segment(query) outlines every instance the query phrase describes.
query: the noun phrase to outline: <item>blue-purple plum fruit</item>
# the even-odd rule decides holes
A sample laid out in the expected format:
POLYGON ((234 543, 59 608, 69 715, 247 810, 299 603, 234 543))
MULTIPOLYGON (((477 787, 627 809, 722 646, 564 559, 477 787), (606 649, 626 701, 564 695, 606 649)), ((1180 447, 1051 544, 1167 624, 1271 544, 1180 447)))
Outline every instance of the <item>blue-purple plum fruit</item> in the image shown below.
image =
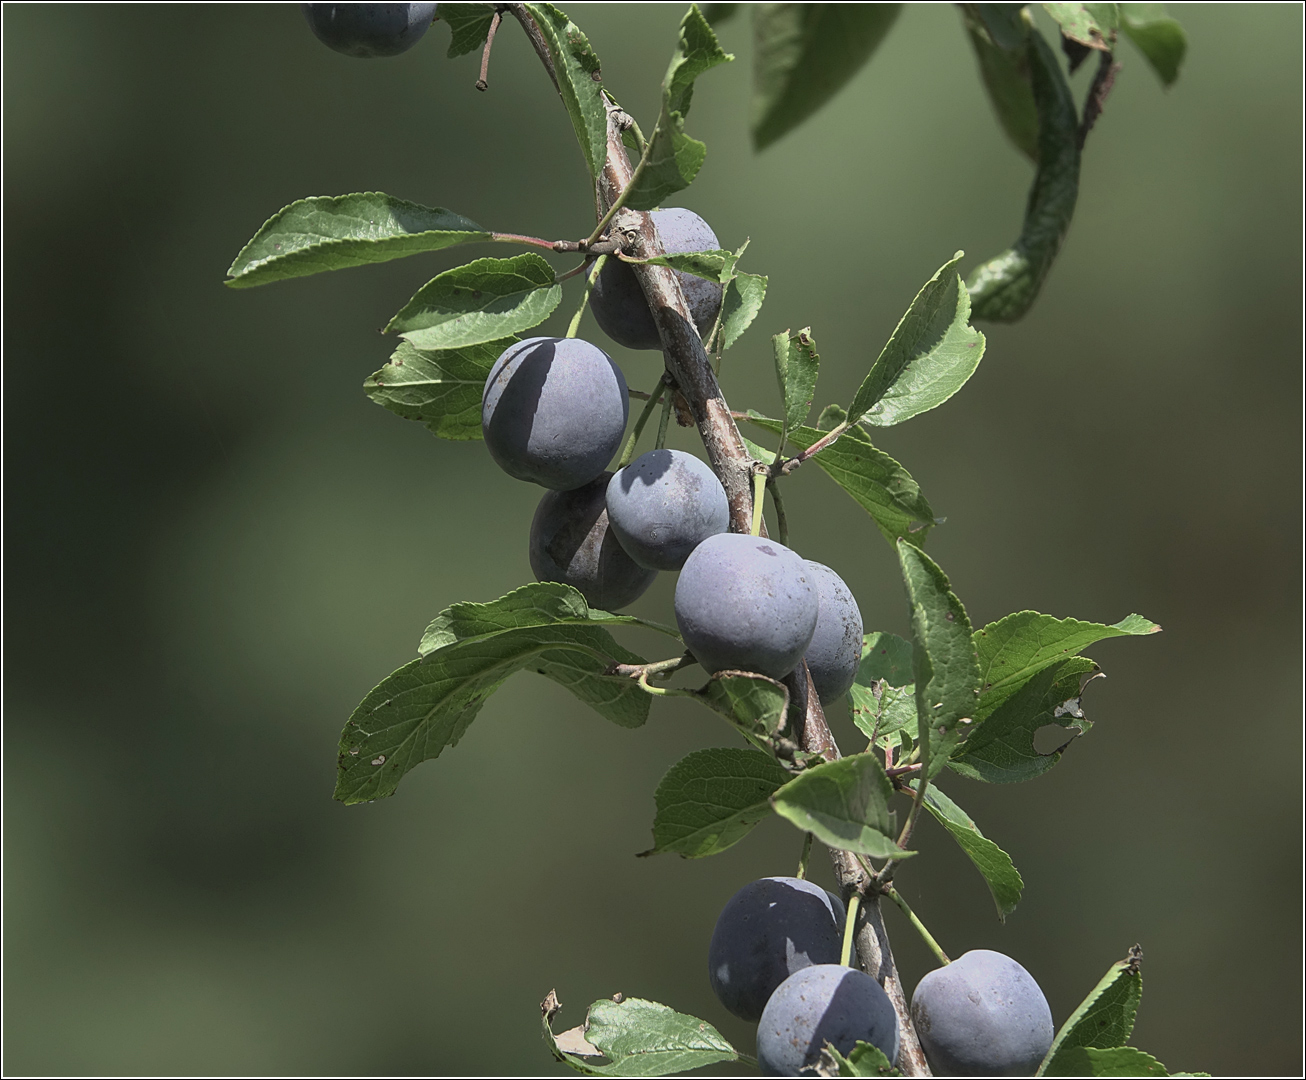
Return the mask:
POLYGON ((631 558, 643 567, 664 570, 679 570, 696 546, 710 536, 726 532, 729 525, 729 506, 723 486, 709 467, 696 456, 677 450, 658 449, 646 453, 615 473, 607 489, 607 506, 610 526, 631 558))
POLYGON ((735 533, 722 533, 707 538, 694 549, 682 568, 676 587, 674 605, 677 623, 688 651, 710 673, 728 669, 749 671, 780 680, 797 666, 811 642, 818 618, 819 596, 814 577, 804 560, 788 548, 772 540, 735 533))
MULTIPOLYGON (((661 349, 660 338, 645 296, 630 266, 610 256, 600 271, 591 291, 590 306, 596 320, 605 333, 620 345, 636 350, 661 349)), ((720 249, 719 241, 709 226, 696 214, 684 208, 665 208, 651 213, 664 249, 669 255, 720 249)), ((700 336, 710 332, 722 304, 723 290, 722 285, 681 271, 676 271, 700 336)))
POLYGON ((946 966, 931 971, 918 983, 911 1002, 911 1018, 932 1071, 939 1076, 1032 1076, 1051 1046, 1055 1033, 1049 1005, 1037 983, 1023 966, 1003 954, 988 950, 971 950, 946 966))
POLYGON ((612 474, 606 472, 578 489, 547 492, 539 503, 531 525, 529 543, 529 562, 538 580, 563 583, 578 588, 590 606, 610 611, 629 605, 645 591, 656 577, 657 571, 638 566, 618 543, 609 526, 605 502, 606 489, 612 474))
POLYGON ((876 980, 864 972, 835 963, 805 967, 789 977, 771 996, 762 1012, 757 1035, 758 1062, 763 1075, 798 1076, 801 1070, 815 1066, 827 1041, 846 1056, 860 1040, 878 1047, 892 1064, 896 1061, 899 1045, 897 1018, 888 996, 876 980))
POLYGON ((438 3, 302 3, 301 8, 314 34, 331 49, 345 55, 362 58, 394 56, 406 51, 420 40, 432 23, 438 3))
POLYGON ((806 880, 789 877, 770 877, 754 881, 740 889, 725 905, 715 925, 709 948, 709 980, 719 1000, 732 1014, 756 1023, 774 990, 797 970, 817 964, 836 964, 840 956, 845 907, 836 896, 806 880))
POLYGON ((569 490, 587 484, 603 472, 622 440, 629 413, 628 391, 624 375, 605 352, 583 339, 536 337, 515 343, 504 351, 490 370, 483 393, 482 426, 485 443, 495 461, 511 476, 557 490, 569 490))
POLYGON ((815 632, 805 655, 813 685, 823 706, 828 706, 847 692, 853 683, 859 666, 863 644, 863 622, 856 600, 843 580, 827 566, 807 559, 806 564, 816 583, 820 597, 820 608, 815 632))

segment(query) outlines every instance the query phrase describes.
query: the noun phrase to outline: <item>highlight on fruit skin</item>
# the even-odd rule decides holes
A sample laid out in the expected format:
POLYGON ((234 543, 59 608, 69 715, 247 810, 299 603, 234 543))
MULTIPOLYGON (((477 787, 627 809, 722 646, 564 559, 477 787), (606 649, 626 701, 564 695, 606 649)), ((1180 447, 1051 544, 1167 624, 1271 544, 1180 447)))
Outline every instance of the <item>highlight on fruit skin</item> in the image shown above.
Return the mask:
POLYGON ((1022 965, 1001 953, 982 949, 969 951, 946 966, 931 971, 921 979, 912 996, 910 1016, 932 1071, 939 1076, 1032 1076, 1052 1044, 1055 1032, 1049 1004, 1035 980, 1022 965))
POLYGON ((559 491, 582 487, 603 473, 621 443, 629 414, 629 399, 625 375, 602 349, 580 338, 531 337, 507 347, 492 367, 486 381, 482 401, 482 430, 485 444, 494 460, 511 476, 559 491))
POLYGON ((696 547, 683 566, 674 592, 676 621, 687 649, 710 674, 722 670, 742 670, 780 679, 795 669, 811 642, 818 619, 819 595, 813 576, 801 556, 773 540, 733 533, 710 536, 696 547))
POLYGON ((874 978, 859 970, 837 964, 824 964, 802 968, 780 985, 768 1001, 759 1023, 756 1046, 759 1065, 763 1075, 797 1076, 816 1065, 827 1042, 842 1054, 849 1054, 859 1040, 878 1047, 892 1065, 896 1063, 899 1049, 898 1019, 888 995, 874 978))
POLYGON ((344 55, 360 58, 388 57, 398 55, 413 47, 424 35, 431 25, 438 7, 438 3, 301 3, 301 9, 313 33, 329 48, 344 55))
POLYGON ((846 911, 840 898, 807 880, 790 877, 769 877, 750 882, 733 895, 721 911, 711 937, 708 962, 710 983, 721 1004, 735 1015, 749 1022, 759 1021, 770 995, 791 975, 807 966, 838 963, 846 911))

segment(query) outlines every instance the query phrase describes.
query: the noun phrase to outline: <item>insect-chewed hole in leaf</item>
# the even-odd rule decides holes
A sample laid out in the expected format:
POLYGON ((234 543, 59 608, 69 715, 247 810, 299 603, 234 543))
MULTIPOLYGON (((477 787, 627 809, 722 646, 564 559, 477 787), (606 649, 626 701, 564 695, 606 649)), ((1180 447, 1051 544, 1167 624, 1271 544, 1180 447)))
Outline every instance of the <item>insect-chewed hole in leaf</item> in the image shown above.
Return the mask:
POLYGON ((1033 742, 1035 751, 1042 755, 1049 755, 1059 750, 1075 737, 1076 732, 1055 724, 1048 724, 1041 727, 1034 733, 1033 742))

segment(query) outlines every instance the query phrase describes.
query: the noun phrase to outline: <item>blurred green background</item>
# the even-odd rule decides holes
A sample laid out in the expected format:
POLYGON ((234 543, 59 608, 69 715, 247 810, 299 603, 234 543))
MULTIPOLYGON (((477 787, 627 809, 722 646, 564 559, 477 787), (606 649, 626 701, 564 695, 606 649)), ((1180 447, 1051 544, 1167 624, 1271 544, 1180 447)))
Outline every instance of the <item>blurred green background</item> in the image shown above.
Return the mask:
MULTIPOLYGON (((643 730, 613 728, 546 680, 519 675, 491 700, 460 746, 413 772, 392 800, 348 809, 330 800, 338 730, 368 688, 411 656, 427 619, 454 600, 489 600, 530 579, 524 537, 539 491, 501 474, 478 443, 444 443, 368 402, 359 386, 390 352, 376 330, 432 274, 469 256, 456 251, 244 292, 222 288, 223 270, 263 220, 296 197, 373 189, 455 210, 497 229, 579 238, 592 223, 591 199, 564 114, 518 28, 507 24, 495 47, 488 94, 473 91, 478 56, 445 61, 446 26, 398 60, 361 62, 331 53, 285 5, 4 7, 5 447, 4 1067, 16 1073, 547 1073, 558 1070, 539 1041, 537 1003, 555 986, 572 1025, 592 999, 622 990, 704 1017, 751 1050, 753 1033, 717 1005, 706 982, 706 942, 724 900, 753 877, 794 871, 801 837, 778 819, 707 862, 632 858, 649 844, 656 781, 685 752, 732 738, 706 711, 661 702, 643 730)), ((899 884, 946 949, 1000 948, 1032 970, 1060 1022, 1113 961, 1141 941, 1147 984, 1134 1041, 1175 1069, 1286 1075, 1301 1070, 1301 7, 1172 5, 1190 33, 1189 61, 1168 93, 1133 49, 1087 150, 1077 219, 1038 306, 1019 326, 988 326, 987 357, 961 395, 877 441, 910 468, 946 522, 929 541, 977 625, 1023 608, 1110 622, 1138 610, 1166 632, 1089 649, 1110 675, 1086 700, 1095 728, 1047 777, 1010 788, 950 779, 945 787, 1013 857, 1028 885, 1019 910, 999 926, 980 878, 932 821, 899 884)), ((680 197, 772 282, 764 313, 726 361, 723 382, 734 407, 775 408, 768 334, 811 324, 824 362, 816 405, 848 399, 917 288, 959 247, 968 267, 1006 247, 1018 231, 1031 169, 999 132, 954 8, 909 6, 871 64, 817 117, 759 157, 746 142, 750 50, 747 18, 719 28, 738 61, 701 79, 689 128, 710 147, 700 180, 680 197)), ((895 558, 865 515, 815 469, 788 484, 793 546, 839 570, 858 596, 869 628, 909 632, 895 558)), ((681 6, 583 5, 573 11, 604 61, 605 81, 649 130, 681 6)), ((902 918, 887 915, 909 988, 931 964, 902 918)), ((618 350, 585 323, 639 387, 653 383, 660 358, 618 350)), ((666 574, 632 610, 668 621, 674 578, 666 574)), ((636 632, 627 644, 659 657, 666 645, 636 632)), ((559 333, 576 302, 574 285, 550 324, 559 333)))

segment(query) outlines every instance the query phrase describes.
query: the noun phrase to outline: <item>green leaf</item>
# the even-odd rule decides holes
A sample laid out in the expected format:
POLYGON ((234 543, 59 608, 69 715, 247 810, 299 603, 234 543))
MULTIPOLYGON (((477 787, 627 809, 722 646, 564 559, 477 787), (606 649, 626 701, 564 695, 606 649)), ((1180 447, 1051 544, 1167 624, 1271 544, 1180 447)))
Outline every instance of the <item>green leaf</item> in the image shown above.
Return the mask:
POLYGON ((607 149, 607 113, 602 94, 601 65, 586 36, 561 10, 549 3, 524 4, 539 27, 550 54, 559 91, 592 178, 597 179, 606 161, 607 149))
POLYGON ((1077 199, 1080 162, 1078 117, 1072 95, 1054 54, 1038 30, 1030 29, 1025 51, 1038 118, 1038 168, 1028 196, 1021 233, 1013 247, 973 270, 967 283, 973 307, 972 318, 1003 322, 1017 322, 1030 308, 1041 290, 1070 225, 1077 199))
POLYGON ((974 641, 980 665, 981 693, 976 719, 983 720, 1038 672, 1077 654, 1090 645, 1105 639, 1122 636, 1144 636, 1160 632, 1160 626, 1136 614, 1132 614, 1113 625, 1063 619, 1027 610, 1011 614, 976 631, 974 641))
POLYGON ((1043 3, 1043 7, 1059 26, 1064 36, 1085 46, 1107 52, 1113 51, 1119 18, 1116 3, 1043 3))
POLYGON ((1075 657, 1037 673, 978 725, 948 766, 963 776, 992 783, 1009 783, 1029 780, 1043 774, 1055 765, 1071 741, 1091 727, 1082 710, 1081 699, 1086 675, 1097 671, 1097 666, 1089 658, 1075 657), (1065 744, 1047 753, 1038 752, 1034 744, 1034 736, 1039 729, 1054 724, 1072 733, 1065 744))
POLYGON ((780 682, 758 674, 734 671, 721 671, 713 675, 705 686, 694 694, 702 703, 720 714, 753 745, 761 747, 766 739, 774 735, 786 716, 789 700, 788 690, 780 682))
POLYGON ((441 273, 422 287, 385 327, 385 332, 397 332, 420 350, 449 350, 502 339, 538 325, 551 314, 561 300, 561 286, 555 283, 554 271, 542 257, 530 251, 507 259, 483 258, 441 273))
POLYGON ((1131 1047, 1123 1046, 1106 1049, 1079 1047, 1063 1050, 1056 1062, 1057 1071, 1044 1074, 1050 1076, 1106 1077, 1165 1077, 1169 1075, 1166 1067, 1149 1054, 1131 1047))
POLYGON ((822 1065, 828 1055, 830 1068, 825 1071, 818 1070, 818 1075, 836 1075, 840 1077, 894 1077, 903 1075, 888 1060, 882 1051, 872 1044, 858 1040, 846 1058, 828 1041, 822 1051, 822 1065))
POLYGON ((820 360, 815 348, 814 339, 810 328, 805 328, 795 334, 786 331, 774 336, 773 341, 776 375, 782 397, 786 430, 802 426, 808 417, 817 380, 820 360))
MULTIPOLYGON (((813 455, 812 460, 869 513, 884 537, 892 544, 901 537, 916 545, 923 545, 930 528, 939 522, 916 482, 902 465, 872 444, 869 435, 859 428, 850 428, 837 441, 813 455)), ((788 432, 787 441, 803 449, 825 436, 826 432, 805 425, 788 432)), ((778 435, 783 423, 750 411, 745 420, 778 435)))
POLYGON ((447 55, 451 59, 480 49, 486 40, 493 19, 495 8, 493 4, 483 3, 444 3, 439 6, 437 20, 447 22, 451 31, 451 40, 447 55))
POLYGON ((729 349, 742 335, 752 323, 763 305, 768 284, 768 276, 740 273, 735 274, 726 287, 723 301, 721 339, 723 350, 729 349))
POLYGON ((563 1036, 554 1036, 549 1025, 549 1013, 544 1016, 545 1037, 555 1057, 586 1075, 637 1077, 662 1076, 738 1059, 738 1053, 711 1025, 697 1018, 676 1012, 665 1005, 637 998, 625 998, 620 1001, 601 999, 591 1006, 582 1032, 584 1040, 609 1060, 609 1064, 597 1064, 594 1058, 587 1059, 565 1051, 558 1045, 563 1036))
POLYGON ((391 674, 366 696, 346 723, 340 739, 335 798, 350 805, 391 795, 404 775, 423 760, 433 758, 460 739, 487 699, 514 671, 529 669, 555 680, 610 721, 624 727, 639 727, 647 718, 650 698, 631 679, 604 675, 611 663, 641 664, 645 661, 617 644, 592 617, 579 591, 557 584, 539 583, 522 587, 491 603, 455 605, 441 614, 438 628, 427 632, 435 648, 391 674))
POLYGON ((1115 963, 1061 1027, 1035 1076, 1081 1075, 1074 1071, 1063 1071, 1062 1053, 1081 1047, 1108 1049, 1123 1046, 1131 1035, 1142 990, 1141 965, 1143 952, 1135 945, 1125 960, 1115 963))
POLYGON ((755 749, 731 748, 711 748, 693 752, 676 763, 665 775, 655 793, 654 847, 642 855, 676 852, 687 858, 699 858, 721 852, 735 844, 771 812, 769 797, 792 777, 771 755, 755 749))
POLYGON ((926 790, 924 803, 927 809, 953 837, 984 878, 996 905, 999 919, 1003 921, 1017 906, 1023 890, 1023 880, 1005 851, 983 836, 975 822, 954 802, 932 783, 926 790))
POLYGON ((228 271, 227 286, 242 288, 334 270, 376 263, 464 243, 487 241, 493 235, 471 220, 443 208, 429 208, 378 192, 302 199, 283 208, 270 218, 242 249, 228 271))
POLYGON ((714 33, 696 5, 692 5, 681 23, 677 47, 664 77, 662 107, 657 125, 651 140, 648 159, 639 175, 635 177, 626 200, 626 206, 635 210, 649 210, 658 206, 669 196, 687 187, 694 180, 706 157, 706 146, 684 133, 684 120, 690 108, 696 78, 716 65, 735 59, 722 50, 714 33))
POLYGON ((861 422, 876 426, 891 426, 942 404, 960 389, 974 372, 984 352, 985 335, 969 326, 970 297, 955 269, 964 253, 958 252, 920 290, 867 375, 849 407, 849 423, 861 422))
POLYGON ((775 811, 802 830, 810 832, 830 847, 859 853, 875 858, 905 858, 916 853, 899 848, 895 839, 894 817, 887 807, 894 788, 874 754, 865 753, 846 757, 809 768, 776 792, 771 799, 775 811))
POLYGON ((963 19, 980 68, 983 83, 1002 128, 1017 148, 1031 160, 1038 161, 1038 116, 1030 77, 1025 44, 1027 28, 1019 13, 1020 5, 982 4, 962 6, 963 19))
POLYGON ((914 546, 899 539, 897 546, 911 611, 919 748, 923 776, 932 778, 942 769, 973 723, 980 680, 980 673, 970 623, 962 603, 951 590, 948 578, 935 562, 914 546))
POLYGON ((909 729, 914 739, 916 724, 916 713, 911 642, 890 633, 874 632, 864 635, 862 658, 850 693, 854 722, 869 739, 878 739, 903 729, 909 729))
POLYGON ((736 254, 725 250, 712 250, 702 252, 670 253, 646 259, 620 258, 625 263, 661 265, 718 283, 728 281, 738 258, 736 254))
POLYGON ((761 150, 807 119, 847 84, 878 47, 899 14, 902 4, 826 4, 767 3, 754 6, 754 82, 751 124, 755 148, 761 150))
POLYGON ((404 418, 419 421, 438 437, 456 440, 482 439, 481 402, 485 381, 492 366, 502 352, 518 339, 511 337, 454 350, 421 350, 406 341, 400 343, 385 366, 364 381, 364 390, 373 401, 404 418))
POLYGON ((1143 54, 1166 87, 1172 85, 1177 78, 1187 47, 1186 35, 1179 23, 1167 15, 1164 3, 1121 3, 1120 7, 1120 27, 1126 35, 1143 54))

